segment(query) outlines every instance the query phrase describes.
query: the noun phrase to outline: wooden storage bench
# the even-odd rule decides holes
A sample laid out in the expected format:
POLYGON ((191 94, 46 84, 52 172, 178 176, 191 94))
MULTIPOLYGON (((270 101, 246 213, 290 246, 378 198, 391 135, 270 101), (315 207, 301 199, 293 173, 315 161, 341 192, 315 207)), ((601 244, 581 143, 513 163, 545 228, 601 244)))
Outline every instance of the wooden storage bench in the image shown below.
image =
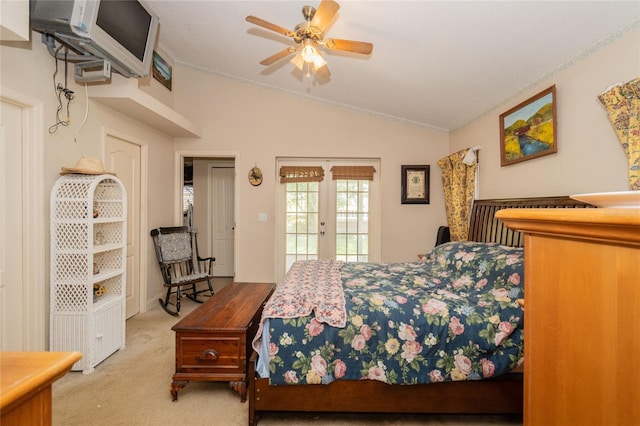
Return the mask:
POLYGON ((247 363, 252 351, 251 342, 257 331, 264 304, 275 289, 275 283, 239 283, 235 282, 227 285, 201 306, 197 308, 171 328, 176 334, 176 368, 170 390, 174 401, 178 399, 178 392, 190 381, 228 381, 232 389, 239 393, 242 402, 246 401, 247 391, 247 363))

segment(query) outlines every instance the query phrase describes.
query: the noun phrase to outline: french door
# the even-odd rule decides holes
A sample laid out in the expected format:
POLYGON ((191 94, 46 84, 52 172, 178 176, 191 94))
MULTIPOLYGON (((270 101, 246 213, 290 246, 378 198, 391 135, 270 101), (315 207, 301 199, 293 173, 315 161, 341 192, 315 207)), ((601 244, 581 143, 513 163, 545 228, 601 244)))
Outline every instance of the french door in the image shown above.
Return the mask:
POLYGON ((276 276, 278 283, 296 260, 324 259, 331 258, 344 261, 379 261, 379 237, 380 217, 378 181, 379 159, 278 159, 278 168, 281 181, 278 185, 277 238, 277 265, 276 276))

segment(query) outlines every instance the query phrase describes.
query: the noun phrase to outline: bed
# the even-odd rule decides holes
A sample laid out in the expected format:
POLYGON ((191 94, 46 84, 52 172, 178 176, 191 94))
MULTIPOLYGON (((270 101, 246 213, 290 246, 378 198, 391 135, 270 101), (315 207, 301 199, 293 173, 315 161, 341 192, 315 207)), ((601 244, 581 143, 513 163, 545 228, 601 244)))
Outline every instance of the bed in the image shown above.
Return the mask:
POLYGON ((420 261, 390 264, 343 264, 333 261, 301 262, 293 266, 277 292, 284 300, 272 299, 265 307, 261 327, 273 335, 258 333, 249 367, 249 425, 255 425, 261 413, 272 411, 343 412, 455 413, 517 414, 522 412, 523 392, 521 366, 523 359, 523 312, 515 301, 523 297, 522 282, 523 268, 522 235, 506 228, 494 217, 496 211, 506 208, 580 208, 589 206, 564 196, 520 199, 476 200, 472 211, 469 242, 446 243, 436 247, 420 261), (342 307, 339 298, 319 298, 317 294, 332 294, 342 288, 342 307), (286 285, 289 281, 298 283, 297 291, 286 285), (270 355, 257 357, 260 350, 270 355))

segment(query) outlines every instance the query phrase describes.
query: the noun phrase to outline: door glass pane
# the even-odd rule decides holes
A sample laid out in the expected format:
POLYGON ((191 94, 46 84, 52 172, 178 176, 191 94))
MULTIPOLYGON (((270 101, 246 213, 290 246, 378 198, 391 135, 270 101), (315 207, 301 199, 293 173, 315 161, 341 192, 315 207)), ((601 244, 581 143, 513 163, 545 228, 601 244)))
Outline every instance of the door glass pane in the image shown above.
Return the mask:
POLYGON ((319 204, 319 187, 317 182, 312 182, 308 183, 286 183, 286 195, 285 218, 286 222, 285 231, 285 253, 286 269, 287 271, 296 260, 317 259, 318 247, 319 212, 318 208, 319 204))
POLYGON ((359 214, 358 215, 358 233, 362 235, 363 234, 368 234, 369 224, 369 217, 368 213, 361 213, 359 214))
POLYGON ((335 238, 336 244, 336 259, 346 261, 368 261, 368 240, 369 228, 368 224, 369 198, 369 181, 355 180, 336 180, 336 234, 335 238))
POLYGON ((346 234, 337 234, 336 237, 336 258, 339 260, 344 260, 345 257, 347 253, 347 247, 346 234))
POLYGON ((360 255, 364 256, 368 255, 368 235, 365 235, 362 234, 358 235, 358 255, 360 255))
POLYGON ((299 234, 306 234, 308 229, 307 222, 307 217, 308 217, 306 213, 298 213, 297 216, 297 220, 296 233, 299 234))
POLYGON ((318 219, 319 215, 316 213, 308 213, 307 218, 307 233, 310 235, 317 234, 318 232, 318 224, 319 220, 318 219))
POLYGON ((345 213, 340 212, 336 213, 336 232, 339 234, 346 234, 347 230, 347 214, 345 213))
POLYGON ((308 253, 308 249, 307 242, 308 244, 308 239, 306 234, 299 234, 296 236, 297 254, 301 254, 303 255, 308 253))

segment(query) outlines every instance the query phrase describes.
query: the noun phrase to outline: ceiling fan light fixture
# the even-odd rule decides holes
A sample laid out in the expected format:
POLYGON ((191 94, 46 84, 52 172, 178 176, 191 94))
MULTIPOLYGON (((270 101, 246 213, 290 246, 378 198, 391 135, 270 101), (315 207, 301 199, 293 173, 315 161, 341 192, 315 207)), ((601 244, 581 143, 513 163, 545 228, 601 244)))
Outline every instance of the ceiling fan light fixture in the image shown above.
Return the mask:
POLYGON ((305 66, 307 66, 307 73, 311 68, 314 72, 327 65, 327 63, 317 50, 312 40, 307 39, 303 42, 303 46, 291 61, 300 71, 305 71, 305 66))
POLYGON ((303 71, 304 66, 306 62, 304 60, 302 56, 301 52, 298 52, 290 62, 294 64, 300 71, 303 71))
POLYGON ((304 45, 301 51, 301 56, 305 63, 314 63, 319 55, 313 43, 310 39, 304 40, 304 45))
POLYGON ((314 72, 327 65, 327 63, 322 56, 318 53, 317 53, 315 58, 313 62, 313 68, 314 72))

